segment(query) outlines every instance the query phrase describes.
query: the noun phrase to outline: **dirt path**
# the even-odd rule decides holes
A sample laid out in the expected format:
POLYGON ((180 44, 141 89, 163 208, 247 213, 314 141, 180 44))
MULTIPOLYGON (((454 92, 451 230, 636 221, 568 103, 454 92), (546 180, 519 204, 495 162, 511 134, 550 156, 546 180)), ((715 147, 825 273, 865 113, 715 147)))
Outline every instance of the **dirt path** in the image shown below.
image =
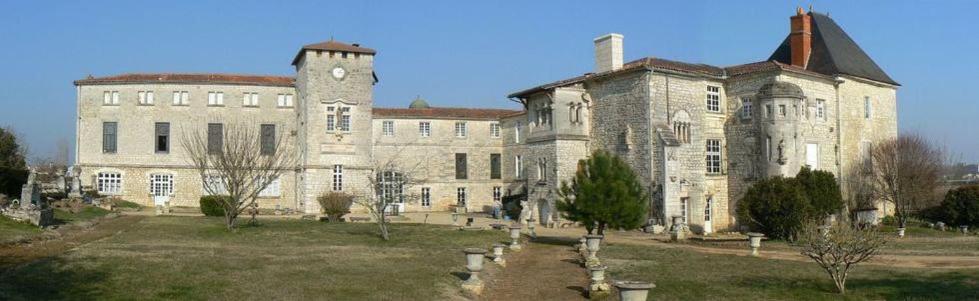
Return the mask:
POLYGON ((121 216, 113 219, 104 219, 92 228, 84 229, 75 228, 60 230, 61 236, 57 238, 16 245, 8 245, 0 247, 0 271, 8 267, 29 262, 43 258, 58 255, 81 245, 113 235, 128 228, 145 217, 139 216, 121 216))
POLYGON ((516 252, 505 251, 507 266, 489 280, 481 300, 511 300, 515 301, 526 300, 534 301, 547 300, 586 300, 583 292, 588 283, 587 273, 576 261, 576 254, 571 247, 573 241, 560 237, 539 237, 534 243, 524 244, 523 250, 516 252))

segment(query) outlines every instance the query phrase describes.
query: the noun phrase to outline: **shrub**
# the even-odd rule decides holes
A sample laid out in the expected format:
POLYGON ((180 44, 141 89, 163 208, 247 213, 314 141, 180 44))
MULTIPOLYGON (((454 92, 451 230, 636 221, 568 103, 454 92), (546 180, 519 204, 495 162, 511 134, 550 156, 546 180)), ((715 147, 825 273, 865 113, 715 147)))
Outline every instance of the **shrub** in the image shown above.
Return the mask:
POLYGON ((979 227, 979 185, 968 185, 949 191, 946 195, 942 203, 940 212, 944 221, 950 225, 967 225, 975 227, 979 227))
POLYGON ((882 218, 881 223, 882 224, 886 226, 895 226, 897 225, 897 221, 895 217, 890 215, 889 215, 882 218))
POLYGON ((741 222, 752 230, 764 233, 772 238, 785 239, 794 239, 795 234, 811 216, 811 207, 801 187, 793 178, 773 177, 758 182, 748 189, 737 206, 737 215, 741 222))
POLYGON ((0 192, 18 200, 23 186, 27 181, 29 174, 28 170, 9 168, 0 166, 0 192))
POLYGON ((606 228, 628 230, 635 229, 642 226, 648 213, 647 208, 649 197, 642 185, 642 182, 630 166, 617 156, 606 151, 600 150, 593 153, 590 158, 578 162, 577 170, 572 182, 562 181, 556 206, 566 219, 584 224, 590 235, 595 228, 600 236, 606 228))
POLYGON ((321 207, 322 212, 327 215, 330 222, 337 222, 341 221, 344 215, 350 213, 350 208, 353 203, 354 196, 346 193, 338 192, 330 192, 318 197, 317 200, 321 207))
POLYGON ((202 196, 200 199, 200 208, 202 213, 206 216, 225 216, 225 204, 231 201, 229 196, 202 196))
POLYGON ((518 194, 515 194, 502 197, 502 208, 505 212, 506 216, 511 220, 515 221, 519 219, 523 208, 521 202, 526 199, 527 194, 522 193, 518 194))
POLYGON ((820 219, 839 212, 843 207, 843 201, 840 188, 833 174, 829 172, 820 170, 810 170, 807 166, 802 168, 796 176, 796 180, 803 190, 811 206, 813 217, 820 219))

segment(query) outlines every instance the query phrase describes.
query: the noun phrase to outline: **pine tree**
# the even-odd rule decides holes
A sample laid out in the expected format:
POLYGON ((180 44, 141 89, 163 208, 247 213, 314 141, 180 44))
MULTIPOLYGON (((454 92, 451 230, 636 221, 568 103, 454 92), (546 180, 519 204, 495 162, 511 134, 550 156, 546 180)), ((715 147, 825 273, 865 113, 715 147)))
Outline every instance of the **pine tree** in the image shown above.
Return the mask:
POLYGON ((589 159, 579 161, 577 172, 571 182, 563 181, 559 193, 561 197, 557 202, 557 207, 563 214, 566 219, 584 224, 590 235, 596 228, 598 234, 603 234, 606 228, 631 230, 641 227, 647 214, 647 209, 649 198, 641 184, 640 179, 628 165, 618 157, 600 149, 591 155, 589 159))

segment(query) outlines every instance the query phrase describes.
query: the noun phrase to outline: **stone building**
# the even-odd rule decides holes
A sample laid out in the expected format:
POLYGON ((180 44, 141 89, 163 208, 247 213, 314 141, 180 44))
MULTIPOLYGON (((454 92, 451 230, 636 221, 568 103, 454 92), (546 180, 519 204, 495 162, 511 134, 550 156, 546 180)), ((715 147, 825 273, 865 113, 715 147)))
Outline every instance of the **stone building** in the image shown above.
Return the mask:
POLYGON ((559 183, 572 177, 578 161, 603 148, 625 159, 643 179, 651 196, 651 218, 682 216, 695 231, 707 233, 735 228, 734 204, 752 182, 765 176, 793 176, 803 165, 832 172, 845 181, 857 158, 880 140, 896 137, 896 83, 827 15, 799 10, 790 20, 790 33, 766 61, 721 67, 648 57, 624 62, 623 35, 610 34, 595 39, 595 71, 510 94, 509 98, 522 104, 524 111, 432 107, 418 98, 407 108, 374 108, 372 91, 378 77, 373 73, 374 49, 332 41, 303 46, 293 61, 296 77, 207 74, 131 74, 78 80, 78 134, 77 163, 89 185, 104 194, 113 194, 147 205, 163 201, 194 207, 202 192, 201 180, 191 168, 184 152, 173 144, 186 129, 205 128, 218 124, 244 122, 291 138, 301 160, 294 172, 287 173, 259 198, 262 207, 292 208, 311 213, 319 211, 316 196, 329 191, 365 192, 371 172, 381 162, 395 162, 420 183, 401 193, 419 196, 395 209, 405 211, 441 211, 458 204, 479 212, 497 205, 505 195, 525 195, 532 214, 545 224, 557 216, 553 209, 559 183))

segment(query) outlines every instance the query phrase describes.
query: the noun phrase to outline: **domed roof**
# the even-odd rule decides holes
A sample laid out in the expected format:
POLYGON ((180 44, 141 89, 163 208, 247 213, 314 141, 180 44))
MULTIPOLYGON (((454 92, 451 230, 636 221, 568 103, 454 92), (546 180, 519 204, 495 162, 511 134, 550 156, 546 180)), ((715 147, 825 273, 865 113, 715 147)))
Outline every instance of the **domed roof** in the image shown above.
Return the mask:
POLYGON ((763 85, 759 90, 759 95, 762 97, 780 97, 803 98, 804 94, 801 88, 794 84, 786 82, 781 82, 777 81, 763 85))
POLYGON ((414 101, 413 100, 409 106, 410 109, 426 109, 430 108, 429 104, 418 96, 414 101))

